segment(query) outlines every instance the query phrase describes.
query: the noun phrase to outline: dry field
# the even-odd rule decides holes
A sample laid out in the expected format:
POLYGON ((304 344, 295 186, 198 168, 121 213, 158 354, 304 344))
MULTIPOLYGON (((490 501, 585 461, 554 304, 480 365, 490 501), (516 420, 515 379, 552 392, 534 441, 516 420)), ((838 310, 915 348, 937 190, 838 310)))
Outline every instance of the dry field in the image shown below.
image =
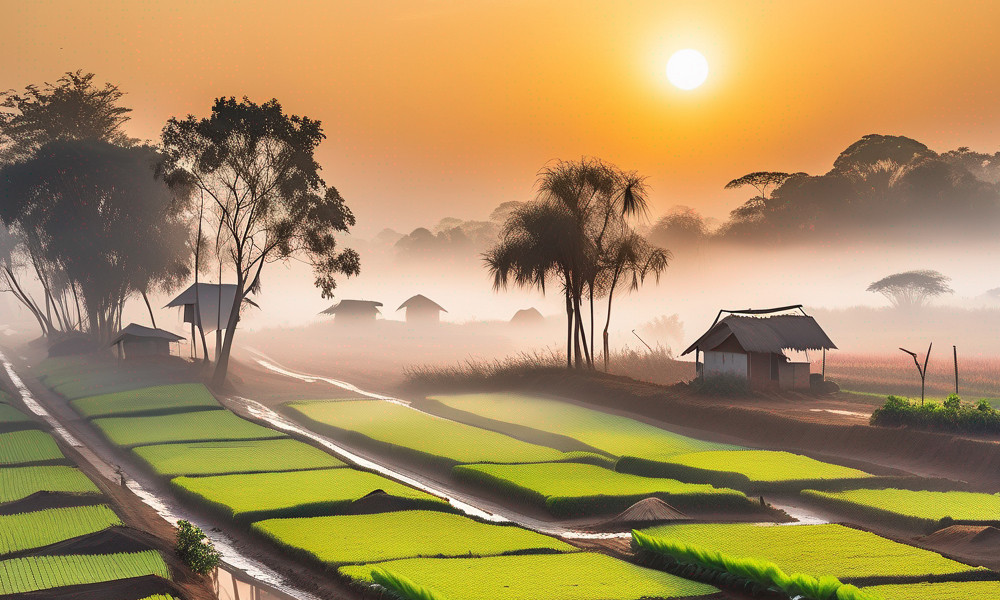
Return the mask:
MULTIPOLYGON (((826 377, 836 382, 845 390, 883 396, 890 394, 912 397, 920 397, 920 377, 911 357, 897 350, 897 354, 855 354, 832 352, 827 355, 826 377)), ((959 394, 966 400, 976 400, 982 398, 1000 398, 1000 356, 964 356, 960 353, 958 357, 959 377, 959 394)), ((951 346, 932 350, 927 370, 927 397, 943 398, 955 390, 955 376, 951 346)), ((820 361, 813 364, 813 372, 820 372, 820 361)))

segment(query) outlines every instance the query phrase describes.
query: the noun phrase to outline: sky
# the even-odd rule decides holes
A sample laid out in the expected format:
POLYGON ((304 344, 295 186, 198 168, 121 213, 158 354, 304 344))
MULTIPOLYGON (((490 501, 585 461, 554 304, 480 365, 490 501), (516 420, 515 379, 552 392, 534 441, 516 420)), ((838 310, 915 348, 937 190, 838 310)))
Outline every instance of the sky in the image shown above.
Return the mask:
POLYGON ((14 88, 54 79, 67 70, 82 69, 121 86, 134 110, 131 134, 154 140, 169 116, 206 115, 215 96, 247 96, 259 103, 275 96, 288 111, 322 120, 328 137, 318 152, 327 182, 339 188, 358 217, 357 235, 371 236, 387 226, 405 232, 448 216, 480 220, 502 201, 531 199, 537 171, 550 160, 597 156, 649 176, 653 214, 684 204, 721 218, 744 200, 747 192, 722 190, 728 180, 754 170, 826 172, 839 151, 866 133, 907 134, 941 151, 963 145, 991 153, 1000 147, 1000 63, 995 24, 1000 21, 1000 2, 791 1, 709 2, 552 0, 545 2, 486 0, 331 1, 133 1, 2 0, 4 17, 0 25, 0 88, 14 88), (707 56, 710 72, 706 83, 692 92, 675 89, 666 79, 665 66, 672 52, 693 47, 707 56))

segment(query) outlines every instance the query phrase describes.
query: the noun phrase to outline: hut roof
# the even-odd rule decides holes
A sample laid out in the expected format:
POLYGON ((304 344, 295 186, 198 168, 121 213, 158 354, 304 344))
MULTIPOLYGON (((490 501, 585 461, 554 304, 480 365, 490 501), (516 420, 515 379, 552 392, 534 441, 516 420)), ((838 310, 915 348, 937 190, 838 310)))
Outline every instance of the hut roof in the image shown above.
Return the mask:
POLYGON ((370 311, 374 311, 378 313, 378 307, 384 306, 381 302, 373 301, 344 299, 321 312, 321 314, 336 314, 341 312, 348 313, 356 313, 370 311))
MULTIPOLYGON (((168 308, 199 304, 201 324, 206 332, 211 332, 218 328, 225 329, 228 324, 231 309, 236 293, 236 284, 229 284, 198 283, 197 287, 193 284, 172 300, 165 306, 168 308)), ((244 302, 252 306, 259 308, 257 304, 248 298, 244 298, 244 302)))
POLYGON ((633 524, 645 524, 659 522, 689 520, 690 518, 680 511, 658 498, 650 497, 639 501, 614 517, 602 523, 604 527, 612 529, 633 524))
POLYGON ((444 312, 448 312, 448 311, 435 302, 420 294, 417 294, 408 299, 400 305, 397 311, 406 308, 415 308, 419 309, 422 308, 435 309, 444 312))
POLYGON ((510 320, 511 323, 532 323, 545 320, 544 316, 535 308, 531 307, 532 308, 522 309, 517 311, 510 320))
POLYGON ((134 323, 130 323, 117 334, 110 344, 112 346, 121 342, 127 337, 141 338, 164 339, 170 342, 175 342, 186 339, 171 332, 156 328, 148 328, 134 323))
POLYGON ((744 350, 752 352, 779 353, 786 349, 801 351, 837 348, 813 317, 804 315, 780 315, 765 317, 743 316, 730 315, 718 322, 681 354, 685 355, 697 349, 703 350, 711 350, 733 335, 744 350))

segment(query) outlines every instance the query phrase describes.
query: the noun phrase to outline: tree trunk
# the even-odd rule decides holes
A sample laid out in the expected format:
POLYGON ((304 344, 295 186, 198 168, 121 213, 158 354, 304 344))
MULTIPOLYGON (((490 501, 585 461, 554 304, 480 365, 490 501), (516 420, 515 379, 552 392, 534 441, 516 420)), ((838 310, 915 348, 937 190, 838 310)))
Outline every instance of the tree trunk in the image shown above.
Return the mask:
POLYGON ((568 286, 565 293, 566 304, 567 326, 567 341, 566 352, 567 368, 572 368, 573 352, 573 311, 571 298, 568 286))
POLYGON ((239 319, 240 309, 245 293, 245 281, 241 273, 237 278, 236 290, 235 290, 233 303, 227 324, 224 339, 212 380, 213 386, 221 388, 225 385, 232 346, 236 328, 239 319))
POLYGON ((588 286, 590 310, 590 337, 592 348, 590 363, 592 370, 595 366, 596 354, 596 348, 594 330, 594 297, 593 282, 589 282, 588 286))
POLYGON ((585 366, 592 366, 592 360, 586 337, 586 329, 582 317, 582 301, 580 296, 582 296, 582 288, 581 293, 577 295, 574 301, 575 307, 577 326, 578 324, 578 332, 581 339, 585 366))
POLYGON ((603 332, 603 347, 605 371, 609 373, 609 329, 612 310, 612 306, 613 296, 617 281, 617 273, 611 283, 608 296, 608 306, 606 322, 603 332))
POLYGON ((141 294, 147 308, 152 324, 152 328, 156 329, 157 328, 154 315, 147 295, 145 291, 141 290, 141 294))

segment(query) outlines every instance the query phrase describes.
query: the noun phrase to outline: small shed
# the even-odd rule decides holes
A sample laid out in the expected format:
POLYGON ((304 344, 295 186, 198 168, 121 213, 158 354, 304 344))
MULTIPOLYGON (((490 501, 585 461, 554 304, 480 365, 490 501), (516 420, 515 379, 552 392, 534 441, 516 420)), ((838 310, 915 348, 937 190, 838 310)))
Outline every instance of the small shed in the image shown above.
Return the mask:
MULTIPOLYGON (((192 328, 197 324, 195 307, 199 305, 200 324, 206 333, 218 330, 226 330, 236 292, 236 284, 222 284, 198 283, 190 286, 166 305, 167 308, 174 307, 183 307, 183 322, 192 324, 192 328)), ((245 299, 247 303, 256 306, 251 300, 245 299)))
POLYGON ((186 339, 163 329, 145 327, 131 322, 115 336, 110 345, 116 347, 119 358, 130 359, 153 356, 167 356, 171 354, 170 344, 186 339))
POLYGON ((545 318, 536 308, 532 307, 531 308, 523 309, 517 311, 510 320, 510 324, 521 327, 531 327, 545 324, 545 318))
POLYGON ((421 294, 417 294, 408 299, 400 305, 397 311, 406 309, 405 318, 408 323, 440 323, 440 312, 448 312, 443 307, 421 294))
POLYGON ((738 311, 721 311, 712 326, 681 355, 696 352, 696 362, 703 378, 724 375, 746 378, 750 388, 757 390, 801 390, 810 388, 810 362, 792 362, 785 351, 823 351, 824 363, 826 350, 837 348, 814 318, 806 314, 800 305, 779 308, 738 311), (802 314, 774 314, 798 309, 802 314), (698 363, 698 352, 704 353, 704 363, 698 363), (719 321, 723 313, 730 314, 719 321))
POLYGON ((362 300, 344 299, 321 312, 321 314, 335 315, 335 322, 339 324, 364 324, 374 322, 380 313, 379 307, 383 306, 382 302, 362 300))

